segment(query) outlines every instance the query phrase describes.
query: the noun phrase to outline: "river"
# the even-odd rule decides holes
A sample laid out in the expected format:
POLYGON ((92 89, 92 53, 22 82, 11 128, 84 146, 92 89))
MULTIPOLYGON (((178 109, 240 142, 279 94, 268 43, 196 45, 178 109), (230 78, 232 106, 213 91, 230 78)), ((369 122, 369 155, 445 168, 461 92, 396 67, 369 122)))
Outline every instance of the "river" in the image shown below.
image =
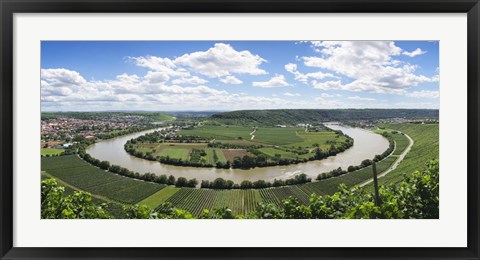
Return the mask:
POLYGON ((104 160, 108 161, 112 164, 118 165, 141 173, 151 172, 157 174, 173 175, 177 178, 182 177, 189 179, 195 178, 200 181, 203 180, 213 180, 219 177, 239 183, 244 180, 248 180, 253 181, 261 179, 268 181, 276 179, 287 179, 301 173, 305 173, 313 179, 320 173, 325 172, 341 167, 344 169, 351 165, 359 165, 364 159, 372 159, 377 154, 383 153, 389 146, 388 140, 382 136, 366 130, 358 128, 354 128, 336 124, 329 124, 328 127, 336 130, 340 130, 354 139, 354 145, 350 148, 343 152, 325 159, 303 163, 284 166, 280 166, 257 168, 245 170, 239 169, 226 169, 185 167, 162 164, 158 162, 145 160, 129 155, 124 149, 124 144, 128 140, 155 130, 149 130, 98 142, 90 146, 87 151, 91 156, 100 160, 104 160))

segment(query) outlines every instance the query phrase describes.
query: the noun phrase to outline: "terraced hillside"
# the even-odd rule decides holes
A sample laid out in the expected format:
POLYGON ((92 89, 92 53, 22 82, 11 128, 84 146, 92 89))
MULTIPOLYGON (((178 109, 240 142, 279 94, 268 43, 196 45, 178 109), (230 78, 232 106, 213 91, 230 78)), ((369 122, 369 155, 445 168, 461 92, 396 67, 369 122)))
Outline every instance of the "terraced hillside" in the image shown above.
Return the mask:
POLYGON ((410 136, 414 141, 414 145, 402 162, 395 170, 379 180, 380 184, 396 183, 401 181, 403 175, 412 173, 426 162, 432 159, 439 159, 439 124, 384 124, 383 127, 400 131, 410 136))

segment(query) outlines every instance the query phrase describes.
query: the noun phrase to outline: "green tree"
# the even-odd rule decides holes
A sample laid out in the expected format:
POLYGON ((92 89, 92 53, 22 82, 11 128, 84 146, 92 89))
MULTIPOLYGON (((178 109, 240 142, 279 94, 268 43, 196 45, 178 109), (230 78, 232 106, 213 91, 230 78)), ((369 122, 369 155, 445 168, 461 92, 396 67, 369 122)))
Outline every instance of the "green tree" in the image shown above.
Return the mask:
POLYGON ((188 183, 188 180, 187 179, 183 177, 179 177, 176 182, 175 185, 177 187, 186 187, 188 183))

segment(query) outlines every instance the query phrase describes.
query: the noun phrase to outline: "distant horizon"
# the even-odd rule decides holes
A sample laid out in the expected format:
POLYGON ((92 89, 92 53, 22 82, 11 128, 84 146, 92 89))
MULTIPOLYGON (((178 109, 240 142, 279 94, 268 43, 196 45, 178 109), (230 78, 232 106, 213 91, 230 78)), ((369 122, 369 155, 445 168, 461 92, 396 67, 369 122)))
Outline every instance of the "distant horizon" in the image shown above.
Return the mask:
POLYGON ((78 113, 101 112, 106 112, 104 113, 111 112, 113 113, 118 112, 123 112, 127 113, 132 112, 157 112, 161 113, 176 112, 216 112, 221 113, 225 112, 244 111, 267 110, 439 110, 440 109, 430 108, 336 108, 328 109, 304 108, 290 109, 276 108, 274 109, 249 109, 227 110, 168 110, 170 111, 164 110, 102 110, 80 111, 41 111, 41 113, 70 113, 74 112, 78 113))
POLYGON ((94 111, 117 110, 172 111, 206 111, 212 108, 221 111, 232 111, 250 109, 294 109, 300 107, 304 109, 439 109, 439 48, 438 41, 41 41, 41 111, 94 111))

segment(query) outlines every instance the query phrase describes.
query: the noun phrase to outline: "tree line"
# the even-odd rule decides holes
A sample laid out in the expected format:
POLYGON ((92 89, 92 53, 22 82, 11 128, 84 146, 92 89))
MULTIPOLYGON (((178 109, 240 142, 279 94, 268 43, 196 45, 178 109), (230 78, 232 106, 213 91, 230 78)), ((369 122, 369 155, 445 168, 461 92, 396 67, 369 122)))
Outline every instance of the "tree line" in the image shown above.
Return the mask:
POLYGON ((326 109, 277 109, 275 110, 243 110, 219 113, 211 116, 212 119, 226 124, 242 125, 249 124, 273 125, 283 124, 292 125, 302 123, 312 123, 338 121, 378 120, 392 118, 405 118, 409 119, 422 118, 429 118, 438 119, 439 115, 439 110, 420 109, 336 109, 332 110, 326 109))
POLYGON ((216 178, 215 180, 211 181, 206 180, 202 180, 201 184, 201 188, 218 189, 259 189, 284 186, 300 184, 311 182, 311 178, 309 178, 306 174, 302 173, 303 174, 296 175, 295 177, 284 180, 279 180, 275 179, 272 183, 264 180, 258 180, 254 181, 244 180, 239 185, 230 180, 226 180, 222 178, 216 178))
POLYGON ((101 161, 97 159, 92 157, 87 153, 83 151, 78 153, 81 158, 87 162, 102 169, 110 172, 116 174, 145 181, 168 185, 174 185, 177 187, 190 187, 194 188, 198 185, 198 181, 194 178, 189 180, 183 177, 179 177, 177 180, 172 174, 168 176, 164 174, 160 175, 157 175, 153 173, 146 173, 142 174, 138 172, 135 172, 123 167, 116 165, 112 165, 107 161, 101 161))

